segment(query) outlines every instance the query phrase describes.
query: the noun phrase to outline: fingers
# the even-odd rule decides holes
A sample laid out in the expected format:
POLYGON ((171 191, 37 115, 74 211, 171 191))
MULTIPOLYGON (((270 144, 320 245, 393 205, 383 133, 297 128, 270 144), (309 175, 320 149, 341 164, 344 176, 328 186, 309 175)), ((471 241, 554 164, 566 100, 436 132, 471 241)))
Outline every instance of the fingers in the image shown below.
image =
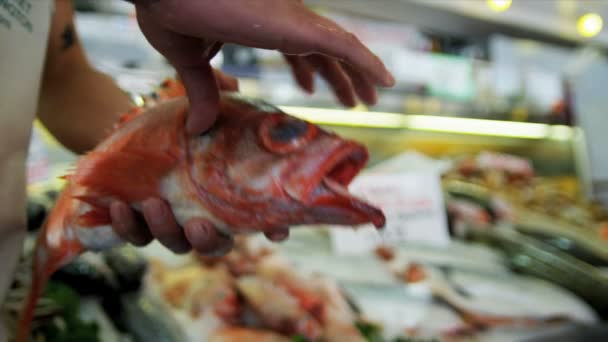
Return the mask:
POLYGON ((190 244, 183 231, 179 226, 168 205, 163 201, 159 199, 148 199, 142 203, 142 210, 150 232, 156 239, 166 247, 175 253, 180 254, 189 252, 191 248, 190 244))
POLYGON ((353 102, 356 94, 361 100, 367 104, 372 105, 377 102, 377 93, 375 87, 369 79, 356 69, 349 65, 344 63, 338 63, 332 62, 332 58, 318 55, 316 56, 303 57, 295 55, 283 55, 290 66, 295 79, 302 89, 310 93, 314 92, 314 76, 315 68, 311 64, 315 65, 338 96, 340 102, 348 106, 354 105, 353 102))
POLYGON ((336 96, 342 104, 348 107, 354 107, 356 104, 356 100, 354 94, 354 89, 348 76, 339 64, 334 60, 317 55, 307 57, 307 59, 311 64, 315 66, 317 70, 321 75, 329 84, 333 90, 336 96))
POLYGON ((352 84, 358 97, 364 102, 369 105, 376 104, 378 99, 376 90, 374 86, 361 72, 347 64, 342 64, 342 66, 345 71, 349 76, 352 84))
POLYGON ((234 247, 234 240, 229 236, 219 233, 219 230, 215 228, 213 224, 207 220, 203 219, 191 219, 184 227, 185 234, 188 240, 194 249, 201 254, 212 257, 218 257, 226 254, 234 247))
POLYGON ((274 242, 281 242, 285 240, 289 237, 289 230, 286 226, 285 228, 280 228, 267 232, 263 234, 270 240, 274 242))
POLYGON ((290 66, 295 79, 302 89, 309 93, 314 93, 314 68, 302 57, 294 55, 284 55, 284 57, 290 66))
POLYGON ((237 79, 222 72, 216 69, 214 69, 214 74, 217 81, 218 87, 223 91, 237 91, 239 90, 239 86, 238 81, 237 79))
POLYGON ((219 92, 214 73, 208 61, 200 65, 192 67, 176 66, 177 72, 179 73, 187 93, 190 104, 190 112, 187 119, 186 128, 187 132, 192 135, 197 135, 202 133, 209 129, 213 124, 218 116, 219 104, 219 92))
POLYGON ((187 119, 186 129, 189 134, 194 135, 201 134, 211 127, 217 118, 219 107, 219 91, 213 71, 208 59, 213 56, 221 46, 221 44, 206 41, 179 34, 169 30, 157 23, 155 18, 151 16, 144 10, 138 10, 137 15, 139 26, 151 45, 167 58, 174 67, 185 88, 190 104, 190 112, 187 119))
MULTIPOLYGON (((221 233, 212 223, 205 219, 192 219, 182 228, 178 224, 170 209, 169 205, 160 199, 148 199, 142 203, 142 210, 145 221, 141 220, 135 212, 125 203, 118 201, 113 202, 110 206, 110 213, 113 229, 120 238, 136 246, 145 246, 155 238, 168 249, 178 254, 188 253, 192 248, 202 255, 213 257, 220 257, 231 251, 235 243, 232 237, 221 233)), ((288 227, 274 229, 264 233, 269 240, 279 242, 286 240, 289 236, 288 227)))
MULTIPOLYGON (((299 38, 303 43, 302 48, 308 52, 315 52, 337 58, 358 70, 376 85, 384 87, 390 87, 394 85, 395 81, 392 75, 386 68, 380 59, 374 54, 352 33, 348 32, 332 21, 307 9, 307 15, 305 22, 310 23, 307 25, 301 25, 293 29, 300 30, 299 34, 299 38)), ((285 49, 289 50, 289 44, 293 43, 288 39, 285 42, 285 49)))
POLYGON ((153 240, 153 237, 144 224, 137 219, 136 215, 130 207, 123 202, 115 201, 110 206, 110 215, 112 222, 112 226, 114 230, 119 236, 122 239, 136 246, 145 246, 153 240))
POLYGON ((380 59, 369 50, 360 40, 331 20, 315 13, 299 1, 269 0, 242 3, 237 2, 200 1, 184 3, 177 1, 153 2, 151 6, 138 7, 138 13, 148 14, 159 22, 184 36, 208 39, 258 48, 277 50, 289 54, 307 55, 313 53, 321 54, 335 58, 358 70, 375 85, 386 87, 394 85, 395 81, 380 59), (269 15, 269 8, 273 9, 273 15, 269 15))

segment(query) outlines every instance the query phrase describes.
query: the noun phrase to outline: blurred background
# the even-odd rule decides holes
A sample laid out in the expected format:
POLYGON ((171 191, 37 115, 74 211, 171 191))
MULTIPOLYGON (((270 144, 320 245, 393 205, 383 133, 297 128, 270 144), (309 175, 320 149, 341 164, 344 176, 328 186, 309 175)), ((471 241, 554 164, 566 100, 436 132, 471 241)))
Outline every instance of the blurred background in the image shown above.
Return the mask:
MULTIPOLYGON (((373 239, 364 230, 355 235, 336 233, 334 228, 302 230, 279 249, 302 269, 319 271, 338 281, 381 329, 386 340, 399 337, 444 340, 608 340, 603 323, 608 312, 608 154, 603 150, 608 144, 608 99, 605 86, 608 82, 608 31, 602 25, 608 17, 608 0, 310 0, 304 2, 354 33, 384 61, 398 81, 394 88, 381 90, 377 106, 369 108, 362 104, 351 110, 342 109, 322 80, 317 79, 315 95, 307 95, 297 87, 282 56, 276 52, 226 45, 212 63, 240 80, 241 92, 279 106, 284 110, 367 144, 372 157, 366 181, 400 177, 429 187, 407 188, 415 200, 436 191, 440 210, 424 221, 395 219, 385 238, 373 239), (402 276, 414 270, 412 264, 422 268, 426 285, 419 288, 402 276), (535 324, 501 324, 504 317, 530 319, 535 324), (437 179, 424 183, 419 173, 437 174, 437 179), (410 237, 389 240, 400 232, 410 237), (391 263, 378 255, 391 254, 391 263), (457 297, 441 297, 454 291, 457 297), (441 292, 448 284, 453 291, 441 292), (568 316, 563 323, 555 317, 568 316)), ((174 71, 140 34, 131 4, 117 0, 74 0, 78 10, 77 29, 91 62, 135 96, 149 93, 174 71)), ((39 124, 32 139, 29 166, 32 228, 43 218, 60 186, 55 177, 71 165, 75 157, 57 145, 39 124)), ((125 320, 113 328, 124 338, 142 339, 145 324, 125 320)), ((156 245, 143 251, 147 258, 172 258, 156 245)), ((376 199, 363 181, 354 188, 376 199)), ((179 331, 199 331, 178 319, 179 331)), ((389 220, 402 214, 403 208, 390 208, 389 220)), ((177 314, 165 307, 162 322, 177 314)), ((123 303, 122 312, 141 310, 123 303)))

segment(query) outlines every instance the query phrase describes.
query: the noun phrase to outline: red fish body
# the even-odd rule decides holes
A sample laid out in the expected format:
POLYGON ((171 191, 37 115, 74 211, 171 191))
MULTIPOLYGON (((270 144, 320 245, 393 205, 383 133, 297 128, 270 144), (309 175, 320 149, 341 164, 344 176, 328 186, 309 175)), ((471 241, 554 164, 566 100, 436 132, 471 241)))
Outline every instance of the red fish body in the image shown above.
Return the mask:
POLYGON ((111 227, 109 205, 115 199, 122 200, 138 210, 142 201, 152 197, 162 198, 169 203, 179 223, 183 225, 192 218, 206 218, 224 233, 232 235, 267 231, 274 228, 308 224, 356 225, 370 223, 382 228, 385 219, 382 211, 347 193, 347 186, 364 166, 368 158, 367 150, 361 144, 345 140, 312 124, 284 114, 279 109, 263 102, 246 99, 235 94, 222 94, 219 117, 213 128, 204 135, 193 137, 186 134, 185 126, 188 104, 178 83, 164 85, 153 107, 126 114, 113 133, 92 151, 79 160, 73 173, 67 177, 68 183, 40 232, 36 246, 32 289, 21 321, 19 340, 24 341, 28 333, 33 308, 46 280, 53 272, 87 250, 99 251, 122 243, 111 227))

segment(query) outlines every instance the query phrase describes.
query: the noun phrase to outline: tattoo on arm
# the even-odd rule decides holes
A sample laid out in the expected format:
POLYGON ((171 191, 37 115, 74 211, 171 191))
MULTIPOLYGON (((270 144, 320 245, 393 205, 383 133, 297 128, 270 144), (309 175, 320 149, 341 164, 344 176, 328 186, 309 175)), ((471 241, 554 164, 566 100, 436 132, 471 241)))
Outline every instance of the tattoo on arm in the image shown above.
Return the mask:
POLYGON ((74 29, 71 24, 68 24, 61 35, 62 43, 62 50, 66 50, 73 46, 76 40, 74 29))

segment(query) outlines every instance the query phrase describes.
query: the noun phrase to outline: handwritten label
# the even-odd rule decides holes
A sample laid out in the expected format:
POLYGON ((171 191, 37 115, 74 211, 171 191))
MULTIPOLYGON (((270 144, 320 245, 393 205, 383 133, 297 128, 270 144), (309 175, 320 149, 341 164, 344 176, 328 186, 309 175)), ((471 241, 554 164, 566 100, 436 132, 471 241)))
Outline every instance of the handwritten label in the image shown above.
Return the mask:
POLYGON ((390 245, 405 241, 426 243, 436 245, 446 245, 450 242, 440 180, 440 172, 431 170, 418 170, 411 172, 387 173, 383 172, 370 172, 359 176, 350 187, 352 193, 363 198, 382 209, 386 216, 386 225, 382 231, 378 231, 371 225, 362 226, 355 230, 338 227, 332 227, 330 232, 334 249, 338 254, 355 254, 369 252, 380 244, 390 245))

